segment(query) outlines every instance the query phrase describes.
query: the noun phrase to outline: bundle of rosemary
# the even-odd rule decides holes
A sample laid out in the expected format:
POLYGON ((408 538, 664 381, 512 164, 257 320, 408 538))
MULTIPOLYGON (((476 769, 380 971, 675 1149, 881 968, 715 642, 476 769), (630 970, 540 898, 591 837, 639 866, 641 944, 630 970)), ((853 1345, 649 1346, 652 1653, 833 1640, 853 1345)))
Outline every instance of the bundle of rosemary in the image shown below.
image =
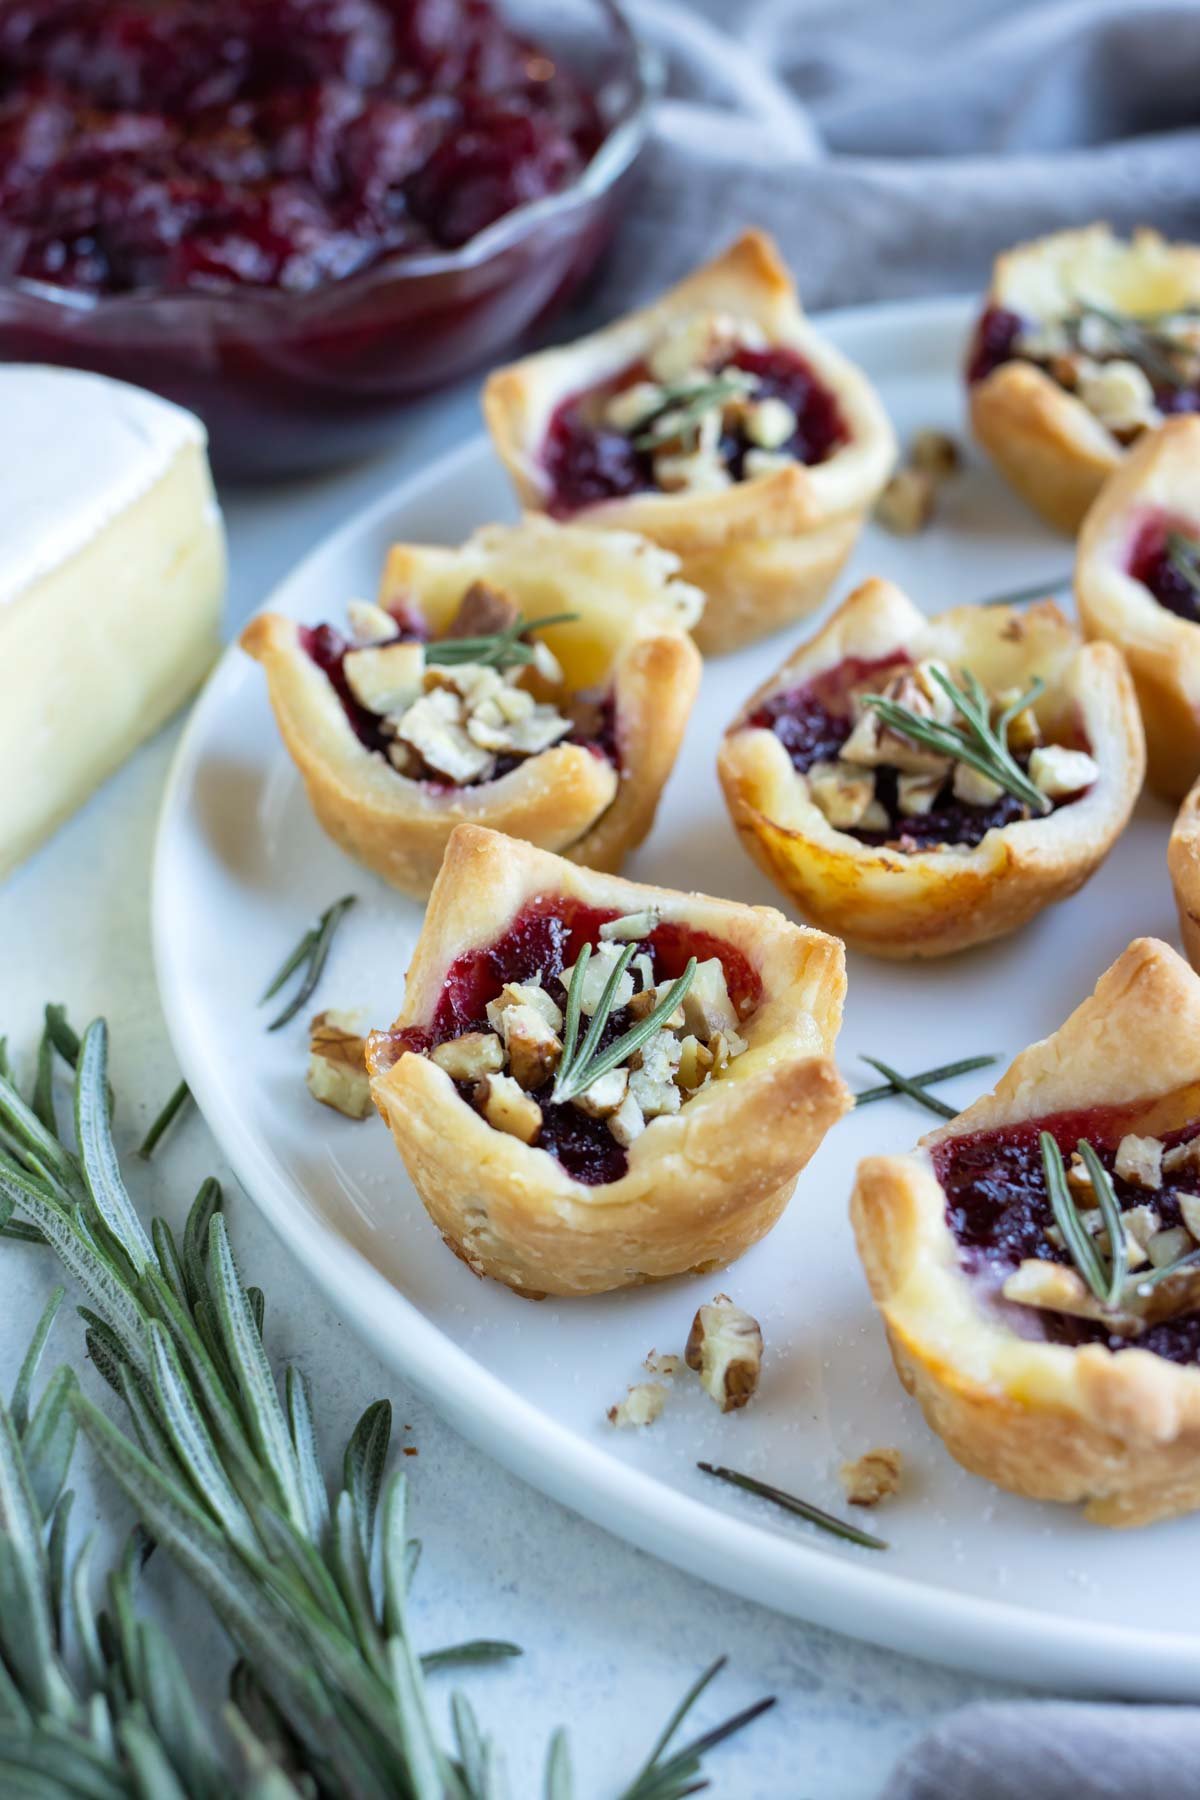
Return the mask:
MULTIPOLYGON (((46 1245, 87 1295, 81 1313, 91 1360, 124 1402, 130 1428, 123 1432, 83 1392, 71 1369, 59 1369, 33 1407, 30 1389, 63 1292, 56 1292, 37 1330, 9 1404, 0 1401, 0 1790, 8 1800, 218 1800, 230 1790, 230 1769, 165 1633, 135 1611, 136 1572, 156 1544, 186 1572, 223 1622, 238 1655, 223 1718, 241 1762, 237 1791, 256 1800, 499 1800, 506 1791, 500 1756, 462 1692, 451 1697, 452 1747, 443 1747, 433 1725, 426 1676, 443 1667, 519 1655, 515 1645, 480 1640, 422 1653, 413 1645, 406 1608, 420 1547, 407 1533, 405 1478, 387 1470, 391 1409, 385 1400, 368 1407, 346 1446, 341 1487, 331 1499, 320 1468, 311 1397, 302 1373, 285 1369, 282 1400, 263 1345, 264 1296, 240 1281, 215 1182, 203 1183, 179 1240, 161 1217, 146 1232, 129 1198, 112 1141, 107 1028, 97 1020, 79 1041, 60 1008, 48 1008, 31 1103, 18 1092, 0 1039, 0 1236, 46 1245), (135 1509, 140 1524, 97 1612, 91 1598, 91 1540, 70 1557, 68 1468, 80 1429, 135 1509), (56 1056, 74 1067, 73 1133, 60 1130, 53 1093, 56 1056)), ((621 1800, 679 1800, 702 1787, 701 1756, 772 1704, 768 1699, 672 1752, 684 1716, 723 1665, 717 1661, 690 1690, 621 1800)), ((574 1790, 565 1736, 556 1733, 546 1762, 546 1800, 571 1800, 574 1790)))

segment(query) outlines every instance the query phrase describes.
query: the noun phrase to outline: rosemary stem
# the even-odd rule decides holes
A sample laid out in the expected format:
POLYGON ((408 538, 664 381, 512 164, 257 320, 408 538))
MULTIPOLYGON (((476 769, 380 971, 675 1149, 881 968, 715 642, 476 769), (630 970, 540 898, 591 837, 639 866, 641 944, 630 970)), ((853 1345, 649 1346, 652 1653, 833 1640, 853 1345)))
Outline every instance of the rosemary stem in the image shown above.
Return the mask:
MULTIPOLYGON (((979 1055, 917 1073, 907 1078, 913 1084, 925 1089, 933 1083, 946 1080, 993 1065, 999 1059, 994 1055, 979 1055)), ((884 1084, 861 1091, 855 1097, 855 1105, 860 1106, 895 1096, 900 1090, 890 1078, 884 1084)), ((873 1066, 879 1069, 879 1064, 873 1059, 864 1057, 873 1066)))
POLYGON ((957 1117, 957 1111, 939 1098, 929 1093, 916 1078, 907 1077, 880 1059, 863 1055, 863 1060, 885 1077, 894 1090, 907 1095, 936 1115, 947 1120, 957 1117))
POLYGON ((832 1534, 866 1548, 885 1551, 889 1546, 885 1541, 801 1499, 762 1481, 723 1466, 715 1466, 703 1461, 696 1465, 702 1472, 771 1502, 832 1534))

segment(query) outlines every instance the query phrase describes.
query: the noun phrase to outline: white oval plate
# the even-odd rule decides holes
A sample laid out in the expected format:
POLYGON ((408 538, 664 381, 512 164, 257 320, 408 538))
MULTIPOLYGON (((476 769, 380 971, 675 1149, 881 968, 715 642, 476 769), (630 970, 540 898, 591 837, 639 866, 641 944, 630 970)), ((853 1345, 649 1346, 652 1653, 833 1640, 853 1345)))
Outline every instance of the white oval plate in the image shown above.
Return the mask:
MULTIPOLYGON (((929 1121, 906 1100, 876 1104, 839 1124, 801 1179, 788 1213, 772 1235, 720 1278, 691 1279, 586 1301, 530 1303, 475 1277, 446 1249, 423 1212, 380 1121, 353 1124, 313 1104, 304 1090, 305 1021, 269 1036, 256 1001, 266 978, 320 910, 341 893, 358 893, 320 987, 321 1005, 361 1009, 374 1025, 393 1019, 422 914, 335 850, 318 830, 273 724, 260 671, 231 648, 193 711, 165 795, 155 862, 153 923, 160 996, 181 1066, 228 1159, 274 1228, 356 1331, 479 1445, 536 1486, 648 1550, 761 1603, 900 1650, 1023 1681, 1176 1699, 1200 1697, 1200 1635, 1165 1603, 1200 1543, 1194 1519, 1131 1534, 1101 1532, 1071 1511, 1019 1501, 962 1472, 949 1458, 898 1385, 853 1249, 846 1213, 854 1163, 864 1152, 908 1147, 929 1121), (688 1378, 650 1431, 615 1432, 604 1419, 651 1349, 681 1351, 694 1307, 723 1287, 761 1319, 768 1349, 760 1392, 746 1412, 723 1418, 688 1378), (698 1458, 735 1466, 840 1512, 837 1464, 881 1443, 901 1446, 907 1470, 902 1494, 868 1521, 891 1541, 886 1555, 849 1547, 697 1473, 698 1458)), ((1132 936, 1175 932, 1165 865, 1167 809, 1150 800, 1086 892, 1001 945, 941 964, 892 967, 853 956, 840 1058, 853 1086, 870 1085, 860 1052, 915 1070, 984 1050, 1010 1055, 1055 1027, 1132 936)), ((974 453, 968 471, 946 492, 936 526, 913 540, 868 531, 839 593, 872 571, 894 576, 931 612, 1069 571, 1069 545, 1045 532, 974 453)), ((307 622, 339 617, 348 598, 373 593, 387 545, 396 538, 450 542, 515 508, 488 444, 477 439, 347 523, 283 582, 270 604, 307 622)), ((763 903, 779 899, 738 847, 714 778, 716 738, 741 701, 800 635, 795 632, 711 664, 655 830, 630 871, 651 881, 763 903)), ((965 301, 936 301, 831 315, 828 331, 875 379, 903 437, 924 424, 962 433, 959 361, 970 314, 965 301)), ((982 1083, 968 1076, 948 1091, 964 1105, 982 1083)))

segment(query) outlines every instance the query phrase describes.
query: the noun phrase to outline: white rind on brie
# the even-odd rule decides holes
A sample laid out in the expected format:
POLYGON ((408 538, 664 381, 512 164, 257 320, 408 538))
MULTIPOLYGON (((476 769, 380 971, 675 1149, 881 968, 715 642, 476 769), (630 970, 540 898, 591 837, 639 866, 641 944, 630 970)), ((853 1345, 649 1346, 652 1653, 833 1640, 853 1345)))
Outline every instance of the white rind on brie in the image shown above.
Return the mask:
POLYGON ((19 862, 170 716, 204 676, 216 655, 225 580, 224 536, 207 463, 204 428, 191 414, 138 389, 83 372, 16 365, 0 369, 0 620, 0 878, 19 862))

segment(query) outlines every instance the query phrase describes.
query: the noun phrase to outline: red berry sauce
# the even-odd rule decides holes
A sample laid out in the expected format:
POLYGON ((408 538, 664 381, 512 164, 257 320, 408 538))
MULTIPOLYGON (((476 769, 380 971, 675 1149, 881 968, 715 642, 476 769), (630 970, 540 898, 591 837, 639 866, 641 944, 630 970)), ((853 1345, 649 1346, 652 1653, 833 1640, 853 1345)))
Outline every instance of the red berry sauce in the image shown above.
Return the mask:
MULTIPOLYGON (((541 458, 551 484, 550 512, 564 518, 589 505, 642 492, 657 491, 651 451, 638 449, 630 437, 602 424, 602 402, 635 381, 648 378, 645 365, 638 362, 605 386, 568 397, 553 413, 541 458)), ((849 437, 835 398, 801 357, 786 348, 742 349, 715 372, 735 367, 759 378, 754 399, 779 398, 792 408, 798 422, 792 438, 779 447, 780 453, 806 465, 826 461, 849 437)), ((718 452, 734 480, 743 478, 745 454, 752 446, 740 430, 725 433, 718 452)))
MULTIPOLYGON (((561 1005, 562 993, 556 981, 563 969, 574 965, 584 944, 596 942, 600 925, 621 915, 617 909, 595 909, 573 899, 547 895, 530 900, 502 936, 488 946, 464 953, 447 970, 439 1002, 429 1025, 402 1029, 393 1034, 395 1053, 426 1053, 437 1045, 470 1032, 491 1030, 485 1010, 507 982, 527 982, 538 978, 561 1005)), ((590 1186, 617 1180, 627 1171, 627 1154, 602 1120, 592 1119, 571 1105, 550 1104, 551 1082, 533 1095, 542 1107, 543 1125, 535 1145, 552 1153, 572 1177, 590 1186)), ((680 976, 693 954, 700 962, 717 956, 722 964, 730 997, 741 1019, 750 1016, 762 997, 761 977, 741 951, 713 934, 662 921, 637 948, 650 956, 657 984, 680 976)), ((619 1009, 608 1020, 601 1045, 614 1041, 630 1024, 625 1009, 619 1009)), ((458 1091, 470 1102, 470 1084, 462 1083, 458 1091)))
MULTIPOLYGON (((325 624, 312 628, 300 627, 300 646, 327 676, 360 743, 387 760, 389 739, 380 717, 362 706, 351 691, 344 672, 345 655, 358 647, 333 626, 325 624)), ((595 709, 588 708, 589 727, 572 729, 560 742, 576 745, 618 766, 617 728, 614 696, 609 692, 595 709)), ((495 757, 493 771, 484 779, 494 782, 520 765, 527 758, 512 755, 495 757)), ((426 635, 414 620, 403 619, 398 641, 426 641, 426 635)), ((430 780, 423 785, 439 789, 448 785, 430 780)), ((472 786, 482 784, 474 782, 455 785, 472 786)))
MULTIPOLYGON (((946 1196, 946 1221, 960 1248, 963 1270, 984 1280, 989 1290, 997 1290, 1005 1277, 1027 1258, 1069 1264, 1069 1253, 1057 1250, 1044 1235, 1053 1222, 1039 1143, 1040 1131, 1050 1131, 1068 1162, 1080 1139, 1091 1141, 1111 1175, 1118 1143, 1126 1132, 1138 1130, 1136 1109, 1109 1107, 1059 1114, 1038 1121, 946 1139, 932 1150, 934 1170, 946 1196)), ((1048 1342, 1071 1344, 1101 1341, 1114 1351, 1136 1346, 1182 1364, 1200 1361, 1200 1312, 1155 1323, 1134 1339, 1111 1335, 1101 1324, 1025 1307, 1014 1309, 1028 1326, 1036 1320, 1048 1342)), ((1194 1176, 1165 1177, 1162 1188, 1150 1192, 1113 1175, 1114 1190, 1122 1210, 1142 1204, 1152 1204, 1164 1229, 1180 1225, 1179 1196, 1194 1191, 1194 1176)), ((1199 1118, 1172 1132, 1158 1134, 1167 1145, 1188 1141, 1200 1133, 1199 1118)))
POLYGON ((1169 533, 1178 532, 1194 542, 1200 541, 1200 532, 1194 524, 1159 513, 1147 517, 1137 530, 1129 557, 1128 574, 1147 588, 1159 605, 1179 617, 1193 623, 1200 623, 1200 600, 1194 587, 1178 569, 1168 553, 1167 540, 1169 533))
POLYGON ((307 290, 390 255, 458 246, 516 207, 564 188, 578 176, 604 137, 597 106, 573 77, 505 23, 489 0, 21 0, 0 8, 0 273, 98 294, 261 287, 307 290))
MULTIPOLYGON (((785 747, 796 770, 803 774, 818 762, 836 760, 853 727, 852 690, 874 677, 907 665, 910 659, 899 653, 874 662, 851 657, 801 688, 774 694, 743 723, 742 729, 771 729, 785 747)), ((1022 803, 1006 792, 988 808, 970 807, 955 798, 949 778, 929 812, 911 815, 899 811, 897 771, 886 767, 876 770, 875 794, 890 818, 887 830, 840 829, 865 844, 916 852, 942 845, 972 847, 980 843, 989 830, 1009 825, 1027 816, 1022 803)), ((1080 796, 1054 801, 1055 809, 1080 796)))

